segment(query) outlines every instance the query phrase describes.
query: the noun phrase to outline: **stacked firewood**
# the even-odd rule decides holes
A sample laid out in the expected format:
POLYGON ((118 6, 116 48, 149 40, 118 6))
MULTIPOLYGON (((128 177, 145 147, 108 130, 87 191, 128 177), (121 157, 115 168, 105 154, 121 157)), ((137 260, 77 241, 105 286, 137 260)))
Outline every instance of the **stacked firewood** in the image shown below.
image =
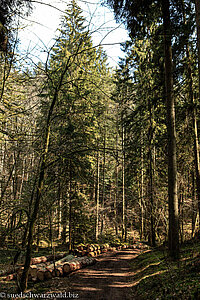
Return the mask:
MULTIPOLYGON (((38 281, 42 281, 53 278, 54 277, 63 276, 87 266, 93 265, 96 261, 94 258, 85 256, 86 257, 76 257, 72 255, 68 255, 64 257, 63 258, 53 262, 49 261, 48 257, 41 257, 33 258, 29 269, 28 279, 35 282, 38 281)), ((7 280, 11 280, 16 278, 20 278, 23 272, 23 267, 17 267, 16 272, 12 274, 10 274, 4 279, 7 280)))

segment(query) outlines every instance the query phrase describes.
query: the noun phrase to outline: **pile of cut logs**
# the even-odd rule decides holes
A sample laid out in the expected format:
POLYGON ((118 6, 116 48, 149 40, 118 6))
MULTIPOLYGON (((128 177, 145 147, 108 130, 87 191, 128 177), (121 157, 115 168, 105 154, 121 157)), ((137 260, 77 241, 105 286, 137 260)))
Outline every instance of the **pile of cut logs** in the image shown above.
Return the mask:
POLYGON ((145 244, 138 242, 137 242, 132 245, 128 246, 128 248, 133 249, 148 250, 149 248, 149 246, 145 244))
MULTIPOLYGON (((73 251, 73 255, 67 255, 64 253, 62 253, 55 255, 36 257, 31 259, 31 266, 30 264, 28 279, 35 282, 38 281, 43 281, 58 276, 63 276, 68 274, 76 270, 95 264, 96 260, 94 257, 106 252, 111 251, 121 250, 129 248, 135 249, 136 248, 141 249, 145 249, 147 246, 141 243, 136 243, 130 246, 124 245, 118 246, 117 248, 111 247, 107 244, 102 245, 96 244, 81 245, 77 246, 77 249, 73 251)), ((15 279, 20 278, 23 272, 23 266, 19 264, 16 268, 10 267, 7 271, 0 272, 0 277, 5 276, 5 280, 11 280, 15 279)))
MULTIPOLYGON (((55 255, 37 257, 31 258, 31 264, 29 270, 28 279, 35 282, 38 281, 44 281, 44 280, 59 276, 63 276, 87 266, 93 265, 96 261, 94 257, 106 252, 115 250, 115 248, 110 248, 108 244, 102 245, 96 245, 90 244, 85 246, 79 245, 75 251, 73 251, 73 255, 67 255, 63 253, 55 255)), ((4 280, 12 280, 18 278, 20 278, 22 274, 24 269, 22 265, 19 265, 14 268, 12 267, 5 271, 0 273, 0 276, 4 276, 7 275, 4 280)))
POLYGON ((103 253, 110 251, 114 251, 117 249, 113 247, 111 247, 107 244, 100 245, 98 244, 89 244, 87 245, 81 245, 77 246, 77 248, 73 253, 78 256, 83 256, 87 255, 89 257, 95 257, 103 253))
MULTIPOLYGON (((28 279, 35 282, 38 281, 43 281, 58 276, 63 276, 87 266, 93 265, 96 261, 94 258, 85 256, 86 257, 76 257, 72 255, 69 255, 65 256, 62 254, 64 257, 56 261, 52 262, 52 257, 47 257, 43 256, 35 258, 32 259, 31 264, 29 270, 28 279)), ((22 266, 18 266, 15 271, 15 273, 10 274, 4 279, 7 280, 12 280, 18 278, 20 278, 23 272, 23 268, 22 266)))

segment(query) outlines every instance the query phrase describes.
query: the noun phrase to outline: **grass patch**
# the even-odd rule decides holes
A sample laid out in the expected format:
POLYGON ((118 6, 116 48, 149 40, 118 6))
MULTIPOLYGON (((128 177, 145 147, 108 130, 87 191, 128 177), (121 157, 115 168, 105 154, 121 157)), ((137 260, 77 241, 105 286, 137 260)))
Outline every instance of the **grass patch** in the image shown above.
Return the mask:
POLYGON ((200 299, 200 255, 199 257, 200 249, 200 243, 188 243, 182 245, 180 253, 181 255, 179 262, 174 262, 169 259, 166 249, 160 248, 139 255, 132 263, 132 268, 135 273, 133 280, 135 285, 134 290, 137 294, 138 299, 154 299, 158 300, 173 299, 182 299, 186 300, 193 299, 200 299))

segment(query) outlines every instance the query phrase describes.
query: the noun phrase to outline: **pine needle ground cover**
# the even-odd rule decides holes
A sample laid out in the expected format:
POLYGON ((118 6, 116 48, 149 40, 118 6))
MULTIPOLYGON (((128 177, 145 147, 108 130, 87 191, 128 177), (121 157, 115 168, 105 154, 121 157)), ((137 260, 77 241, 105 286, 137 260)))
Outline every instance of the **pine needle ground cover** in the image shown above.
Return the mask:
POLYGON ((135 273, 134 278, 134 295, 137 294, 138 299, 154 299, 158 300, 171 299, 200 299, 200 243, 195 243, 187 242, 181 248, 181 257, 179 261, 173 263, 169 258, 165 248, 160 248, 141 254, 133 261, 132 266, 135 273))

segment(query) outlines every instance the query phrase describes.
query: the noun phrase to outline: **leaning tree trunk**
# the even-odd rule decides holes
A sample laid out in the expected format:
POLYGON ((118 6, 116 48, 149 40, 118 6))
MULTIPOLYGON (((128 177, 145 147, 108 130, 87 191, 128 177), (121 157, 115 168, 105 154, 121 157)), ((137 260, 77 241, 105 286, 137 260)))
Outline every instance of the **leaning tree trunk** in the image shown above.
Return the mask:
POLYGON ((26 258, 24 268, 20 282, 20 288, 19 286, 20 291, 24 292, 27 287, 28 273, 30 265, 31 259, 32 250, 33 236, 35 224, 37 218, 41 196, 42 191, 44 182, 44 177, 46 164, 46 160, 48 151, 50 132, 50 124, 48 124, 47 129, 47 131, 45 139, 45 146, 43 154, 41 158, 41 163, 39 177, 38 188, 37 186, 36 196, 33 213, 32 214, 29 225, 28 238, 28 243, 26 253, 26 258))
POLYGON ((169 234, 168 238, 169 250, 170 255, 173 259, 177 259, 179 256, 179 222, 178 209, 177 186, 177 173, 176 150, 176 139, 175 116, 175 110, 173 90, 173 73, 172 54, 171 37, 170 28, 171 24, 170 19, 170 13, 169 6, 170 8, 169 0, 162 0, 163 19, 164 35, 165 61, 165 82, 166 96, 167 118, 168 144, 168 198, 169 220, 169 234))
POLYGON ((55 88, 51 104, 48 113, 46 123, 45 134, 44 138, 43 149, 40 161, 39 173, 38 176, 38 182, 36 192, 35 201, 32 214, 31 214, 28 231, 28 238, 26 250, 26 256, 25 261, 24 268, 19 285, 19 288, 18 288, 20 292, 24 292, 26 290, 27 286, 28 277, 28 273, 31 261, 32 251, 33 237, 35 225, 37 218, 39 210, 40 202, 43 190, 45 171, 47 163, 47 157, 49 146, 50 135, 51 121, 52 115, 58 98, 58 94, 62 86, 64 77, 69 67, 70 57, 69 57, 64 69, 60 77, 60 79, 57 87, 55 88))

